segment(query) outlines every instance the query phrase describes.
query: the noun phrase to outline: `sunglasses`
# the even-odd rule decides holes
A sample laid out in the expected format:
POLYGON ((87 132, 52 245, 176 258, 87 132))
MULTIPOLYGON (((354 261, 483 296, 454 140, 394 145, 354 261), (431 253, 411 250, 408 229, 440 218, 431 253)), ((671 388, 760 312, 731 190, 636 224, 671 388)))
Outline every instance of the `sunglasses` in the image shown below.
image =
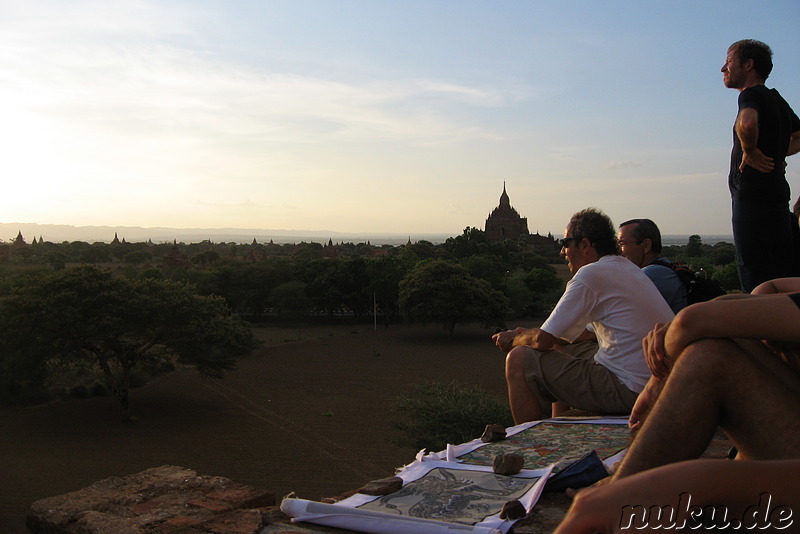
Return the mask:
POLYGON ((568 238, 563 238, 558 241, 558 244, 563 248, 568 248, 571 241, 577 241, 577 238, 573 237, 566 237, 568 238))

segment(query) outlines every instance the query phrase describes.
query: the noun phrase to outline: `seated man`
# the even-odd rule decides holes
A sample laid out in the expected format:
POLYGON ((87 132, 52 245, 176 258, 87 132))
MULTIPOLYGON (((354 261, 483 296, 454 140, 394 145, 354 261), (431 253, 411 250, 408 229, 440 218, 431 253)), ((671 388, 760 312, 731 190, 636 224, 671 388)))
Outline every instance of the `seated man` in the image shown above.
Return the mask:
POLYGON ((618 255, 613 222, 604 214, 592 208, 574 214, 565 231, 561 252, 574 276, 568 283, 564 294, 541 328, 519 328, 493 335, 496 345, 506 353, 506 376, 509 400, 513 417, 516 423, 541 419, 569 407, 605 413, 628 414, 650 375, 643 355, 641 339, 657 323, 672 320, 673 314, 653 284, 639 268, 618 255))
POLYGON ((770 494, 774 506, 783 505, 800 510, 800 496, 796 484, 800 471, 800 292, 800 278, 772 280, 757 287, 751 295, 732 295, 693 305, 681 311, 670 324, 659 325, 644 339, 644 347, 653 375, 631 414, 631 427, 636 430, 635 439, 609 484, 579 492, 570 513, 557 533, 612 532, 606 525, 619 524, 621 508, 602 508, 603 504, 629 499, 628 505, 677 504, 688 491, 694 505, 701 507, 711 505, 728 507, 728 518, 743 518, 735 513, 758 504, 763 493, 770 494), (740 452, 738 461, 696 460, 704 451, 718 426, 722 428, 740 452))
POLYGON ((656 286, 675 314, 687 305, 687 288, 678 275, 670 266, 671 262, 661 255, 662 249, 661 234, 656 224, 651 219, 632 219, 621 224, 619 228, 618 239, 621 255, 627 258, 643 270, 656 286))

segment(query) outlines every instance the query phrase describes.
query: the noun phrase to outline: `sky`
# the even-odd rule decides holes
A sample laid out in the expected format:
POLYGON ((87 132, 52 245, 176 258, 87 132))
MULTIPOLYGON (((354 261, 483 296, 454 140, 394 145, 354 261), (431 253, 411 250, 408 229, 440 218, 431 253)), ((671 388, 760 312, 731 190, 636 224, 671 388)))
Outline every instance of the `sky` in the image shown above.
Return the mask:
MULTIPOLYGON (((654 219, 664 234, 730 234, 730 199, 726 184, 738 92, 724 87, 720 70, 729 44, 746 37, 765 41, 773 48, 775 68, 767 82, 800 111, 800 1, 698 0, 661 2, 637 0, 492 1, 458 0, 0 0, 0 222, 187 228, 248 228, 361 232, 461 234, 467 226, 482 228, 505 188, 532 232, 561 234, 571 214, 590 205, 603 210, 617 223, 640 216, 654 219)), ((800 155, 786 169, 794 198, 800 193, 800 155)))

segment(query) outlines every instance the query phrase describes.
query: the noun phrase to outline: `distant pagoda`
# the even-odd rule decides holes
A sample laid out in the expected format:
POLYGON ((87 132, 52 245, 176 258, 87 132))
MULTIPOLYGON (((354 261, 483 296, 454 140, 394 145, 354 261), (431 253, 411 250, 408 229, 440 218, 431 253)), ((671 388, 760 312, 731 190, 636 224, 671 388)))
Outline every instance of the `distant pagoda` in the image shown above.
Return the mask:
POLYGON ((485 231, 486 237, 489 242, 500 242, 507 240, 517 241, 523 236, 528 236, 529 232, 527 224, 527 218, 521 217, 519 213, 511 206, 509 197, 506 191, 506 186, 504 181, 502 196, 501 194, 499 206, 494 209, 486 220, 485 227, 485 231))

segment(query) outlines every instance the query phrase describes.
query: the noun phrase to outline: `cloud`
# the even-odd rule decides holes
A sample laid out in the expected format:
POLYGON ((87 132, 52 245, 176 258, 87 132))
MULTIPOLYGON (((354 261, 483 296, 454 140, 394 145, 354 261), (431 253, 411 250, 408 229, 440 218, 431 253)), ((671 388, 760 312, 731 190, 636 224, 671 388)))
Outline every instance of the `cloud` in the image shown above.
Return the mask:
POLYGON ((57 0, 34 2, 2 2, 3 19, 0 23, 5 39, 15 42, 43 43, 52 42, 66 44, 94 42, 110 38, 118 42, 125 42, 134 36, 138 39, 171 37, 192 35, 192 26, 199 20, 207 15, 202 8, 194 5, 185 8, 160 2, 150 2, 146 0, 122 0, 111 2, 100 0, 77 0, 63 3, 57 0))
POLYGON ((630 169, 638 168, 643 165, 640 163, 628 160, 626 161, 614 160, 605 165, 605 170, 630 169))
POLYGON ((342 75, 313 75, 274 69, 269 65, 246 65, 204 50, 201 35, 193 35, 191 22, 199 17, 197 10, 189 13, 161 12, 158 5, 145 2, 98 3, 86 2, 53 12, 19 9, 12 18, 16 24, 0 41, 0 81, 5 87, 0 96, 32 113, 68 123, 71 128, 87 129, 111 136, 156 139, 165 137, 200 141, 221 136, 242 136, 266 141, 306 143, 317 138, 348 142, 385 139, 413 144, 451 143, 469 139, 499 140, 502 136, 468 116, 471 108, 500 107, 527 97, 525 87, 480 87, 433 79, 373 79, 366 81, 347 79, 342 75), (183 21, 175 26, 158 21, 183 21))

